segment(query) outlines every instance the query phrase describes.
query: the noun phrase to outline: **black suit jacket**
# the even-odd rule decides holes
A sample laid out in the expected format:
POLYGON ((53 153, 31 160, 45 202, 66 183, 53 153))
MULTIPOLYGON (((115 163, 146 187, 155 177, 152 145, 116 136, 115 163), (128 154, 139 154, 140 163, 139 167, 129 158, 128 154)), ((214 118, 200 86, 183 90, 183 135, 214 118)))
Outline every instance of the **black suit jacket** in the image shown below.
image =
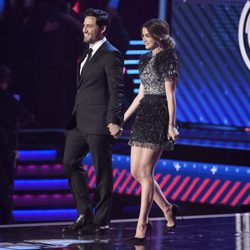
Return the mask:
POLYGON ((77 92, 72 117, 66 129, 72 129, 76 127, 80 130, 90 134, 98 134, 103 135, 110 134, 106 126, 110 123, 121 125, 123 117, 122 113, 123 91, 123 58, 120 52, 107 41, 95 52, 95 53, 83 68, 81 75, 79 73, 80 64, 78 65, 77 74, 77 92))

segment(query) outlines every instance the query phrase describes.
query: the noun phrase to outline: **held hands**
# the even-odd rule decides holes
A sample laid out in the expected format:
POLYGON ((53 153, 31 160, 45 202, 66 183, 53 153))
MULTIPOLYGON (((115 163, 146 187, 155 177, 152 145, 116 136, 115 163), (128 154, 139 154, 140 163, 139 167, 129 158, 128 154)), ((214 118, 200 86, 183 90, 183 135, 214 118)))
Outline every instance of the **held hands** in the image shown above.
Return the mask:
POLYGON ((178 130, 173 126, 169 125, 168 130, 168 139, 171 139, 175 142, 179 134, 178 130))
POLYGON ((110 123, 111 124, 107 124, 109 125, 107 126, 110 132, 110 136, 111 135, 116 139, 121 135, 123 131, 122 127, 121 127, 116 124, 110 123))

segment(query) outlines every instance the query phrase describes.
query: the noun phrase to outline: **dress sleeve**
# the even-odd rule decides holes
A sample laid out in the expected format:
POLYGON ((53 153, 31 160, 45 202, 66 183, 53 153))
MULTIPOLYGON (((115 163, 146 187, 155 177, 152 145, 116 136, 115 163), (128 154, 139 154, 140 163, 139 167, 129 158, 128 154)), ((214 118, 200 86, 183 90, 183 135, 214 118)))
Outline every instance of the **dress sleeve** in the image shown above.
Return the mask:
POLYGON ((177 53, 174 48, 170 50, 169 49, 165 55, 164 53, 164 57, 161 63, 162 63, 161 72, 161 74, 164 80, 171 80, 175 79, 179 77, 179 62, 177 53))
POLYGON ((151 57, 151 52, 148 52, 148 53, 141 55, 139 59, 139 69, 138 67, 139 71, 139 75, 141 75, 142 72, 149 61, 151 57))

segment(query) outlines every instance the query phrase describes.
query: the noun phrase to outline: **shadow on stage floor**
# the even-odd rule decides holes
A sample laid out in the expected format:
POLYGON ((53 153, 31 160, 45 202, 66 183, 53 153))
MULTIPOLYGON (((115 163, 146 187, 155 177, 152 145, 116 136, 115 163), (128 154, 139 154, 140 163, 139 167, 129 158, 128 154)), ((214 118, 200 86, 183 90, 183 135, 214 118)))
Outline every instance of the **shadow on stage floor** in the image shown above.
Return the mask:
POLYGON ((222 250, 227 249, 246 250, 250 250, 250 213, 243 214, 214 215, 206 216, 186 216, 183 218, 178 217, 176 230, 167 234, 164 230, 166 221, 161 218, 155 218, 152 220, 153 224, 151 239, 148 237, 144 245, 133 245, 129 240, 134 236, 136 220, 116 220, 112 221, 110 230, 108 234, 97 236, 80 236, 76 234, 66 235, 62 235, 61 230, 62 226, 69 223, 58 223, 22 224, 0 227, 0 249, 65 249, 70 250, 76 249, 89 250, 93 249, 98 250, 128 249, 143 250, 149 249, 156 250, 166 249, 167 250, 188 250, 201 249, 222 250))

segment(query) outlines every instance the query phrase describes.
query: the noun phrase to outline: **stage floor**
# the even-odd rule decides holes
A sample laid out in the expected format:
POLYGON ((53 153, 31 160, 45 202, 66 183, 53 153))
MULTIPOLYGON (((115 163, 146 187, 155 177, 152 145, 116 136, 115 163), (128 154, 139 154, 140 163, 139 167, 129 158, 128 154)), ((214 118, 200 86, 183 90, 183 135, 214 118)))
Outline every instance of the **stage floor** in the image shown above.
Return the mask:
POLYGON ((95 236, 62 235, 61 230, 62 226, 70 223, 58 223, 20 224, 0 227, 0 249, 65 249, 70 250, 77 249, 88 250, 92 249, 99 250, 112 250, 117 249, 121 250, 125 249, 146 250, 146 249, 157 250, 165 249, 172 250, 193 250, 197 249, 222 250, 227 249, 246 250, 250 250, 250 213, 243 214, 235 214, 200 216, 185 216, 184 218, 178 217, 176 231, 167 234, 163 232, 166 222, 161 218, 152 218, 153 227, 151 240, 148 238, 144 245, 138 246, 134 246, 129 239, 134 236, 136 221, 135 219, 125 220, 112 220, 110 232, 107 235, 95 236))

